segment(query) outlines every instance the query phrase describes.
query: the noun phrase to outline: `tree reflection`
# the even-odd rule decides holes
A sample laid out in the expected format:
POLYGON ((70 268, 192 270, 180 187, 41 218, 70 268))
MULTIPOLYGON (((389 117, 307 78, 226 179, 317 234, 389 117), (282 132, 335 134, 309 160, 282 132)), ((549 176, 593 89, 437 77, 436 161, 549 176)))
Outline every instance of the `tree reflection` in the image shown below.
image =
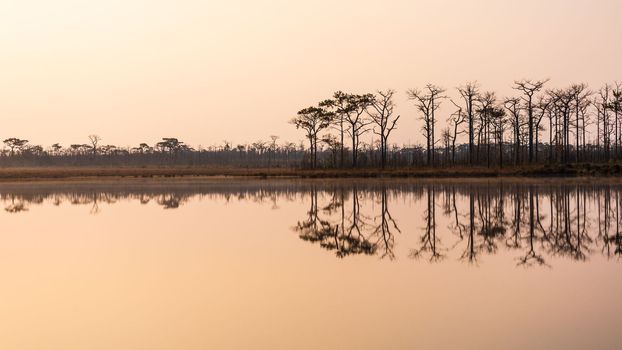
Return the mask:
POLYGON ((372 196, 371 201, 379 207, 378 214, 363 215, 361 209, 361 199, 357 185, 350 188, 340 188, 330 192, 323 193, 330 198, 327 205, 318 210, 318 192, 315 188, 311 190, 310 201, 311 205, 305 220, 299 221, 295 228, 302 240, 318 244, 325 249, 334 251, 337 257, 341 258, 351 255, 374 255, 378 254, 381 258, 394 259, 395 234, 400 232, 399 226, 391 214, 389 209, 388 192, 387 188, 380 188, 377 193, 365 193, 372 196))
POLYGON ((325 191, 314 189, 311 204, 317 206, 318 193, 331 198, 323 213, 325 217, 310 214, 307 221, 299 222, 296 229, 304 240, 320 243, 323 248, 336 251, 339 257, 363 253, 392 259, 396 257, 395 246, 396 233, 402 233, 390 211, 391 198, 407 200, 419 211, 425 225, 420 226, 416 246, 408 249, 409 258, 437 262, 445 260, 456 250, 456 260, 478 265, 483 256, 496 254, 502 250, 514 255, 517 265, 525 267, 550 266, 549 260, 561 258, 582 261, 588 260, 598 248, 609 258, 622 256, 622 234, 620 226, 620 186, 578 184, 506 183, 499 181, 492 184, 461 185, 425 183, 411 185, 405 188, 386 185, 366 189, 363 196, 368 202, 379 204, 375 209, 364 206, 368 215, 361 214, 360 189, 356 187, 325 191), (346 202, 351 202, 351 211, 346 210, 346 202), (438 219, 447 224, 441 227, 438 219), (361 220, 360 216, 373 219, 361 220), (369 249, 356 249, 363 246, 369 249))
POLYGON ((536 252, 536 245, 538 241, 538 232, 542 240, 547 238, 547 234, 542 225, 540 220, 544 219, 544 216, 540 214, 538 196, 534 192, 533 186, 531 186, 529 192, 529 228, 528 235, 524 239, 527 243, 527 249, 524 255, 518 259, 518 265, 526 266, 541 265, 546 265, 546 263, 543 255, 536 252))
POLYGON ((597 227, 598 232, 597 239, 602 242, 602 252, 608 257, 622 257, 622 236, 620 228, 620 221, 621 217, 620 212, 620 203, 621 197, 619 192, 615 192, 613 195, 608 191, 600 191, 596 194, 597 208, 597 214, 598 218, 597 227))
POLYGON ((20 201, 21 202, 18 202, 12 201, 12 203, 5 207, 5 211, 9 213, 17 213, 21 212, 28 211, 28 209, 25 203, 20 201))
MULTIPOLYGON (((429 255, 428 261, 433 262, 437 262, 441 260, 445 257, 440 251, 440 240, 436 234, 436 216, 435 189, 433 185, 428 185, 426 189, 427 207, 424 214, 424 221, 426 222, 425 231, 420 240, 420 248, 411 249, 410 253, 410 257, 414 259, 418 259, 425 255, 429 255)), ((460 236, 462 236, 462 232, 460 229, 460 236)), ((457 227, 462 227, 458 225, 457 227)))
POLYGON ((402 256, 430 262, 459 261, 476 265, 496 254, 508 255, 521 267, 550 266, 558 259, 588 261, 597 254, 619 261, 622 257, 622 184, 604 181, 588 183, 576 180, 534 181, 482 180, 466 182, 397 180, 343 181, 327 182, 297 180, 293 181, 276 181, 161 184, 157 183, 126 186, 83 184, 59 185, 5 185, 0 188, 0 199, 3 203, 5 215, 29 215, 39 205, 61 206, 66 205, 85 206, 92 214, 99 214, 106 206, 125 201, 134 201, 142 205, 156 205, 163 209, 178 210, 191 201, 202 200, 228 202, 245 202, 267 206, 277 211, 296 203, 304 203, 303 216, 292 228, 303 241, 319 246, 341 258, 352 256, 373 256, 389 260, 402 256))
POLYGON ((183 198, 175 194, 164 194, 157 199, 157 204, 162 206, 165 209, 175 209, 179 208, 183 200, 183 198))
POLYGON ((307 214, 306 220, 299 221, 295 228, 302 240, 312 243, 318 243, 323 248, 332 251, 340 258, 350 255, 362 254, 369 255, 374 255, 378 249, 378 245, 372 242, 364 233, 368 225, 365 220, 361 217, 360 212, 358 196, 356 189, 352 190, 351 212, 347 213, 345 209, 346 201, 346 196, 343 190, 338 193, 332 193, 331 201, 322 210, 326 218, 321 218, 318 208, 318 193, 317 189, 313 188, 310 195, 310 208, 307 214), (337 222, 331 220, 335 213, 339 213, 337 222))
POLYGON ((0 188, 0 201, 5 202, 5 212, 16 213, 27 211, 29 205, 35 205, 48 202, 55 206, 67 204, 78 206, 88 206, 90 214, 99 214, 102 209, 102 204, 113 204, 123 200, 135 200, 143 205, 155 203, 165 209, 178 209, 191 200, 199 198, 218 199, 242 201, 251 201, 255 203, 271 203, 274 210, 278 209, 277 201, 294 201, 301 189, 292 183, 282 182, 275 182, 270 184, 258 183, 231 184, 221 183, 190 184, 182 183, 162 183, 155 182, 146 184, 119 185, 95 184, 42 185, 32 184, 13 185, 0 188))

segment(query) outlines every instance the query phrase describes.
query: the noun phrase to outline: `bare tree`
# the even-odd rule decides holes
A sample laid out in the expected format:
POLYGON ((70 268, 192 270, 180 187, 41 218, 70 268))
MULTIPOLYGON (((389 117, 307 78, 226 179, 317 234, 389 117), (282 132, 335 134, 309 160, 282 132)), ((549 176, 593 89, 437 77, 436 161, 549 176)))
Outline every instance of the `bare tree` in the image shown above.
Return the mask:
POLYGON ((520 98, 509 98, 504 101, 504 106, 511 114, 511 118, 510 122, 512 126, 513 130, 514 140, 514 162, 517 166, 520 162, 521 133, 521 129, 524 123, 521 112, 520 102, 520 98))
POLYGON ((98 146, 99 142, 103 139, 99 136, 94 134, 88 136, 89 140, 91 144, 93 156, 96 156, 98 151, 98 146))
POLYGON ((443 158, 444 165, 446 165, 450 163, 450 149, 452 141, 452 135, 450 127, 446 127, 442 129, 441 134, 441 139, 443 146, 444 160, 443 158))
POLYGON ((469 82, 462 86, 458 87, 457 89, 464 101, 465 105, 465 111, 468 124, 469 164, 473 165, 474 141, 474 117, 476 105, 479 94, 479 87, 477 82, 469 82))
MULTIPOLYGON (((611 91, 612 95, 610 106, 614 113, 615 135, 615 153, 616 159, 620 159, 620 147, 622 135, 621 128, 622 130, 622 122, 620 121, 620 117, 622 113, 622 82, 616 82, 614 86, 611 91)), ((585 102, 589 104, 589 100, 585 102)))
POLYGON ((496 96, 494 92, 487 92, 479 97, 480 108, 477 111, 480 117, 480 121, 478 131, 478 137, 477 150, 478 157, 481 142, 482 134, 486 145, 486 158, 487 166, 490 167, 490 158, 491 146, 490 142, 491 134, 491 118, 493 109, 496 102, 496 96))
POLYGON ((555 107, 557 115, 558 120, 559 118, 557 135, 556 136, 561 144, 562 150, 562 161, 565 163, 570 160, 570 118, 572 110, 572 104, 574 100, 574 95, 572 89, 560 89, 549 92, 555 96, 555 107))
POLYGON ((456 160, 455 158, 456 152, 456 143, 458 135, 464 131, 459 130, 461 125, 466 122, 466 115, 462 112, 462 108, 456 104, 452 100, 451 102, 459 109, 450 116, 448 122, 452 128, 451 141, 451 156, 452 164, 455 164, 456 160))
POLYGON ((503 137, 506 130, 507 124, 507 119, 505 111, 502 107, 493 106, 489 112, 491 128, 492 130, 498 146, 499 157, 498 158, 498 164, 501 169, 503 166, 503 156, 504 152, 503 147, 504 141, 503 137))
POLYGON ((514 89, 521 91, 523 94, 523 100, 525 100, 528 117, 528 136, 529 138, 528 159, 530 163, 533 161, 534 155, 534 149, 533 145, 534 137, 534 115, 533 100, 537 92, 541 90, 548 80, 549 79, 535 81, 523 79, 525 80, 515 81, 514 89))
POLYGON ((381 168, 385 168, 386 164, 388 144, 388 140, 391 132, 396 128, 396 124, 400 117, 399 114, 396 118, 394 115, 394 111, 395 105, 393 101, 395 90, 390 89, 385 91, 378 91, 371 102, 372 111, 368 113, 375 125, 373 131, 376 135, 380 136, 381 168))
POLYGON ((574 101, 575 127, 575 161, 578 162, 580 161, 580 143, 579 139, 581 134, 580 130, 581 126, 580 119, 581 121, 581 113, 582 107, 589 98, 592 93, 588 89, 587 84, 582 83, 580 84, 574 84, 570 87, 569 92, 573 97, 574 101))
POLYGON ((598 112, 598 116, 602 129, 599 134, 602 139, 605 157, 608 162, 610 159, 610 155, 611 137, 614 132, 611 125, 611 116, 609 112, 610 108, 611 86, 607 84, 599 90, 599 95, 594 102, 598 112))
POLYGON ((539 139, 540 132, 543 128, 541 127, 541 123, 548 110, 548 108, 551 104, 553 100, 549 97, 544 96, 540 96, 537 103, 534 106, 534 110, 538 110, 534 117, 535 128, 535 152, 534 156, 536 163, 538 160, 538 152, 540 140, 539 139))
POLYGON ((276 135, 272 135, 270 136, 271 142, 270 146, 269 163, 269 167, 273 166, 272 165, 273 159, 275 156, 275 155, 277 148, 277 141, 279 138, 280 137, 276 135))
POLYGON ((424 122, 422 129, 427 145, 427 161, 428 165, 434 165, 435 140, 435 126, 436 122, 435 113, 437 111, 441 104, 440 100, 447 97, 442 95, 445 91, 444 89, 432 84, 427 84, 423 90, 413 89, 407 91, 408 98, 413 101, 418 110, 423 114, 421 118, 424 122))

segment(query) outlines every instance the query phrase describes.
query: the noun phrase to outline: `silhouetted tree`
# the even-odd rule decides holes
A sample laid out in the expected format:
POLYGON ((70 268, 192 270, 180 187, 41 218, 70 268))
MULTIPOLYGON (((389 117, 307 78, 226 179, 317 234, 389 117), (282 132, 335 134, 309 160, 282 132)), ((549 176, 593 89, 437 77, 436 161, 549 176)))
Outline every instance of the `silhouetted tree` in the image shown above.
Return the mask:
POLYGON ((12 157, 15 153, 15 149, 16 150, 21 152, 26 145, 29 141, 24 139, 14 138, 8 138, 3 141, 6 146, 10 148, 10 154, 12 157))
POLYGON ((514 89, 521 91, 523 94, 523 99, 526 104, 526 107, 528 119, 527 121, 529 142, 528 147, 528 159, 530 163, 533 161, 534 155, 534 148, 533 144, 534 138, 534 111, 533 104, 534 98, 536 93, 541 90, 548 80, 539 80, 538 81, 526 80, 515 81, 514 89))
POLYGON ((92 134, 88 136, 89 140, 90 141, 93 155, 96 156, 98 151, 98 145, 101 140, 102 140, 100 136, 92 134))
POLYGON ((468 124, 468 142, 469 164, 473 165, 474 141, 474 122, 476 106, 477 101, 479 97, 479 87, 477 82, 469 82, 462 86, 458 87, 457 89, 461 96, 464 101, 465 105, 464 111, 465 111, 468 124))
POLYGON ((349 125, 347 132, 351 138, 352 154, 352 166, 356 168, 358 161, 358 153, 360 142, 360 137, 364 134, 369 131, 368 127, 373 121, 364 117, 367 110, 373 100, 373 94, 366 94, 364 95, 348 95, 347 99, 348 109, 350 111, 346 116, 346 120, 349 125))
POLYGON ((396 127, 396 124, 400 117, 400 114, 396 117, 393 115, 395 106, 393 98, 395 91, 390 89, 385 91, 378 91, 376 96, 372 99, 371 104, 372 110, 369 115, 375 125, 373 131, 376 135, 380 136, 381 168, 385 168, 387 158, 388 140, 391 133, 396 127))
POLYGON ((328 111, 320 107, 309 107, 298 112, 297 116, 291 120, 291 123, 295 125, 297 129, 303 129, 306 133, 310 144, 311 160, 311 165, 314 169, 317 165, 317 143, 319 133, 330 126, 334 117, 334 113, 328 111))
POLYGON ((522 117, 520 103, 520 98, 509 98, 504 101, 504 105, 506 109, 510 112, 510 122, 512 126, 513 131, 514 151, 514 162, 517 166, 520 162, 521 133, 521 130, 524 124, 524 121, 522 117))
POLYGON ((456 160, 456 144, 459 133, 460 134, 464 131, 460 130, 461 125, 467 121, 466 116, 463 112, 461 107, 456 104, 452 101, 451 101, 458 109, 457 111, 450 115, 448 122, 451 127, 451 154, 452 164, 455 164, 456 160))
POLYGON ((418 110, 422 113, 421 120, 423 120, 424 124, 422 128, 424 136, 426 140, 427 160, 428 165, 434 165, 435 139, 435 127, 436 121, 435 112, 439 109, 441 104, 440 100, 447 97, 442 95, 446 90, 432 84, 427 84, 423 90, 413 89, 407 91, 408 98, 413 101, 418 110))

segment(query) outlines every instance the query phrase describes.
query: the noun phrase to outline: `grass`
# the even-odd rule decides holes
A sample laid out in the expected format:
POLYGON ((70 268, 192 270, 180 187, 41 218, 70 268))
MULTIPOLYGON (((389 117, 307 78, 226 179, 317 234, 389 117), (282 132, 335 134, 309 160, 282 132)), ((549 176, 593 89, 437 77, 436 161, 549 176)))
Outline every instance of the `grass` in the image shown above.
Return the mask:
POLYGON ((599 164, 582 163, 563 165, 540 165, 498 168, 476 167, 418 168, 388 168, 384 170, 374 168, 352 169, 305 169, 283 168, 254 168, 203 166, 135 167, 130 166, 116 167, 29 167, 25 168, 11 167, 0 168, 0 181, 16 181, 46 179, 108 178, 128 177, 133 178, 211 177, 223 176, 230 177, 277 178, 289 177, 304 178, 404 178, 412 177, 417 178, 488 177, 525 177, 566 176, 570 177, 583 176, 617 176, 622 175, 622 166, 618 163, 599 164))

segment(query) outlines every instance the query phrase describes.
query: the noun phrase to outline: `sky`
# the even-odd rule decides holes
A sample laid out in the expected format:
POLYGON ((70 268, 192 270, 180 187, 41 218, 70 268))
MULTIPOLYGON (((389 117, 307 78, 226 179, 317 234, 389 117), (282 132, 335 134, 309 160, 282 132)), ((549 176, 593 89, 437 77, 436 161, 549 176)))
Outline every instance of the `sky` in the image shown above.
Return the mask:
MULTIPOLYGON (((391 88, 397 91, 396 101, 401 119, 391 143, 422 143, 417 111, 406 98, 405 90, 433 83, 447 88, 449 96, 456 96, 455 87, 469 81, 477 81, 484 90, 495 90, 501 98, 515 93, 511 88, 513 80, 551 78, 548 87, 562 87, 574 82, 586 82, 594 88, 621 79, 622 0, 496 0, 383 0, 316 0, 312 1, 248 0, 118 0, 96 1, 70 0, 0 0, 0 138, 19 137, 40 145, 85 143, 89 134, 101 135, 104 143, 130 147, 141 142, 154 143, 163 137, 176 137, 192 145, 210 146, 228 140, 236 144, 269 139, 271 134, 296 143, 305 135, 287 122, 299 111, 331 96, 335 90, 364 93, 391 88)), ((452 112, 447 101, 439 119, 443 120, 452 112)))

